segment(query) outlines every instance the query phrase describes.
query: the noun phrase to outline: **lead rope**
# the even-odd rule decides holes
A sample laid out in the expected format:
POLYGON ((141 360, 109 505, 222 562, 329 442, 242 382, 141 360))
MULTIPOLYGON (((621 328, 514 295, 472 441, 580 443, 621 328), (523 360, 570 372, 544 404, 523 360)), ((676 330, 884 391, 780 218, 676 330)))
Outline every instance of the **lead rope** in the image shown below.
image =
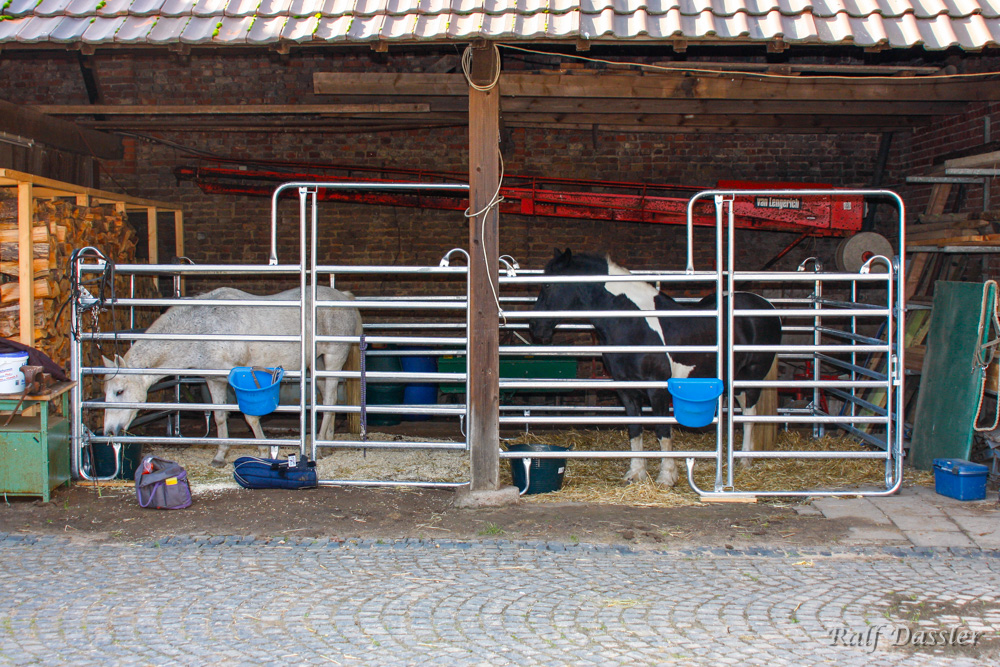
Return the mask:
POLYGON ((978 366, 983 370, 976 413, 973 425, 975 432, 994 431, 1000 423, 1000 396, 997 401, 994 419, 992 425, 987 427, 980 427, 978 423, 986 390, 987 374, 987 369, 996 356, 997 347, 1000 342, 1000 315, 998 315, 997 292, 997 281, 989 280, 984 283, 983 299, 981 307, 974 367, 978 366), (988 336, 991 326, 996 337, 986 343, 982 343, 984 334, 988 336), (992 317, 987 313, 991 288, 993 297, 992 317))
MULTIPOLYGON (((361 332, 360 337, 360 435, 362 442, 366 442, 367 432, 366 390, 366 346, 365 334, 361 332)), ((364 451, 366 456, 366 449, 364 451)))

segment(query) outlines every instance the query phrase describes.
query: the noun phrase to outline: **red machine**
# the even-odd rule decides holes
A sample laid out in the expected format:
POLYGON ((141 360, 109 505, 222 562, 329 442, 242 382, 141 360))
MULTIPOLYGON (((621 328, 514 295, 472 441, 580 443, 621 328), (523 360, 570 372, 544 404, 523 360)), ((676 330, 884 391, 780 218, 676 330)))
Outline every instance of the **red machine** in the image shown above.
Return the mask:
MULTIPOLYGON (((505 175, 500 193, 504 197, 499 207, 502 213, 552 217, 665 224, 686 224, 688 202, 691 195, 708 188, 700 187, 505 175)), ((403 182, 464 183, 464 174, 398 169, 380 169, 339 166, 321 167, 309 165, 310 172, 296 171, 302 165, 268 165, 271 169, 218 166, 177 167, 174 172, 178 180, 192 180, 206 193, 270 196, 278 183, 293 181, 351 181, 360 184, 403 182)), ((734 211, 737 228, 795 232, 807 236, 848 236, 861 230, 864 204, 862 196, 736 196, 734 211)), ((390 192, 335 190, 324 189, 317 195, 324 200, 462 211, 468 208, 467 198, 427 191, 390 192)), ((718 189, 790 190, 799 189, 833 189, 828 185, 793 183, 757 183, 721 180, 718 189)), ((694 214, 694 225, 715 226, 714 204, 707 201, 697 204, 694 214)))

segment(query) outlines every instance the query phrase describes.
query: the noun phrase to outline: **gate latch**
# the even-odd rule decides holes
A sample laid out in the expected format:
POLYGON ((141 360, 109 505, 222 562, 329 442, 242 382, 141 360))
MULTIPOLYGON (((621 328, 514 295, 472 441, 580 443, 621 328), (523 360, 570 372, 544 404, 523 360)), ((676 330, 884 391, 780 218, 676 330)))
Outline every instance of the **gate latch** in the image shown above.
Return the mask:
POLYGON ((892 385, 898 387, 902 386, 902 375, 897 354, 891 354, 890 359, 890 376, 892 385))

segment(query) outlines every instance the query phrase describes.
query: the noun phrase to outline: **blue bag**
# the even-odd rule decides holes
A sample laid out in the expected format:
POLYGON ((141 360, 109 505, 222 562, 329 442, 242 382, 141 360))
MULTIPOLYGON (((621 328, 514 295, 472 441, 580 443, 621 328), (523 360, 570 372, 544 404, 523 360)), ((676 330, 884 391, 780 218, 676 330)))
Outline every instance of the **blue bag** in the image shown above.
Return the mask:
POLYGON ((234 461, 234 478, 241 487, 252 489, 292 489, 313 488, 318 486, 318 478, 314 461, 309 461, 307 457, 291 457, 287 460, 252 457, 240 457, 234 461))

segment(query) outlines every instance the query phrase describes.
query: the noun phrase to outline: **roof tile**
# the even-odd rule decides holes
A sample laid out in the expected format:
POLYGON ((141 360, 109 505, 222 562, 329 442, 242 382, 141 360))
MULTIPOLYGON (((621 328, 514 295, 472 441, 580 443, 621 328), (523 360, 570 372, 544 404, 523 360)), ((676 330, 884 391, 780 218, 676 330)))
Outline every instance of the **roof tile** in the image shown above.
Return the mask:
POLYGON ((16 40, 21 43, 35 43, 47 41, 50 37, 51 33, 63 19, 63 17, 40 17, 36 16, 29 18, 26 23, 18 32, 16 36, 16 40))
POLYGON ((386 16, 382 29, 382 39, 403 39, 413 36, 418 18, 418 14, 410 14, 406 15, 392 15, 386 16))
POLYGON ((148 41, 153 44, 161 44, 178 43, 181 35, 188 22, 191 20, 191 16, 180 16, 178 17, 160 17, 148 35, 148 41))
POLYGON ((158 13, 166 0, 134 0, 129 9, 129 14, 136 16, 146 16, 158 13))
POLYGON ((289 15, 297 17, 303 17, 314 16, 322 11, 326 0, 292 0, 289 9, 289 15))
POLYGON ((165 16, 190 16, 193 12, 194 5, 196 0, 165 0, 164 4, 161 10, 161 14, 165 16))
POLYGON ((12 0, 12 2, 3 9, 3 14, 9 16, 22 16, 32 13, 37 3, 37 0, 12 0))
POLYGON ((118 43, 144 43, 150 31, 157 22, 157 17, 153 16, 129 16, 115 35, 115 41, 118 43))
POLYGON ((126 16, 118 16, 116 17, 103 18, 99 17, 94 19, 82 36, 82 41, 86 43, 99 43, 110 42, 114 40, 114 36, 118 29, 125 22, 126 16))
POLYGON ((245 44, 247 41, 247 34, 253 22, 253 17, 222 17, 221 24, 214 36, 214 41, 226 44, 245 44))
POLYGON ((288 17, 280 16, 279 17, 261 18, 257 18, 253 23, 248 33, 247 42, 254 44, 264 44, 278 42, 281 31, 288 17))
MULTIPOLYGON (((987 19, 1000 18, 1000 0, 978 0, 978 3, 974 0, 968 0, 974 4, 978 4, 981 10, 983 17, 987 19)), ((991 27, 991 34, 993 30, 991 27)))
POLYGON ((93 16, 95 13, 97 4, 99 0, 71 0, 65 11, 67 15, 76 16, 93 16))
POLYGON ((229 0, 224 13, 228 16, 234 17, 253 16, 260 4, 260 0, 229 0))
POLYGON ((102 3, 97 10, 97 15, 101 17, 123 16, 128 13, 129 6, 132 4, 132 0, 102 0, 102 3))
POLYGON ((320 19, 314 15, 305 17, 290 17, 285 24, 280 34, 280 39, 297 42, 311 41, 314 37, 320 19))
POLYGON ((31 18, 22 18, 18 19, 0 21, 0 41, 11 41, 15 39, 17 34, 26 24, 31 18))
POLYGON ((72 0, 42 0, 34 9, 35 16, 47 16, 60 15, 64 14, 67 7, 72 0))
POLYGON ((257 16, 267 17, 287 14, 291 0, 262 0, 257 12, 257 16))
POLYGON ((221 16, 225 11, 229 0, 196 0, 192 11, 194 16, 199 17, 221 16))
POLYGON ((956 35, 963 47, 968 49, 977 48, 981 45, 995 46, 1000 45, 1000 21, 992 19, 985 19, 979 15, 973 15, 963 19, 952 21, 952 26, 956 35))
POLYGON ((80 41, 83 34, 90 24, 90 18, 68 16, 63 18, 55 29, 51 33, 51 37, 52 41, 64 43, 72 43, 80 41))
POLYGON ((213 35, 221 22, 217 17, 192 17, 185 27, 180 36, 181 43, 196 44, 211 43, 213 40, 213 35))
POLYGON ((335 17, 321 17, 318 23, 314 38, 318 40, 331 42, 336 41, 343 41, 343 36, 346 32, 353 18, 348 16, 339 16, 335 17))
POLYGON ((348 41, 371 41, 376 40, 379 36, 384 17, 380 15, 370 17, 356 16, 351 24, 346 36, 348 41))
POLYGON ((732 40, 763 41, 780 37, 791 42, 852 43, 862 46, 885 44, 896 47, 979 49, 996 45, 1000 23, 1000 0, 40 0, 11 0, 4 13, 21 19, 0 22, 0 41, 67 43, 77 41, 126 44, 205 43, 225 44, 328 41, 439 41, 477 38, 508 39, 667 39, 675 35, 732 40))

